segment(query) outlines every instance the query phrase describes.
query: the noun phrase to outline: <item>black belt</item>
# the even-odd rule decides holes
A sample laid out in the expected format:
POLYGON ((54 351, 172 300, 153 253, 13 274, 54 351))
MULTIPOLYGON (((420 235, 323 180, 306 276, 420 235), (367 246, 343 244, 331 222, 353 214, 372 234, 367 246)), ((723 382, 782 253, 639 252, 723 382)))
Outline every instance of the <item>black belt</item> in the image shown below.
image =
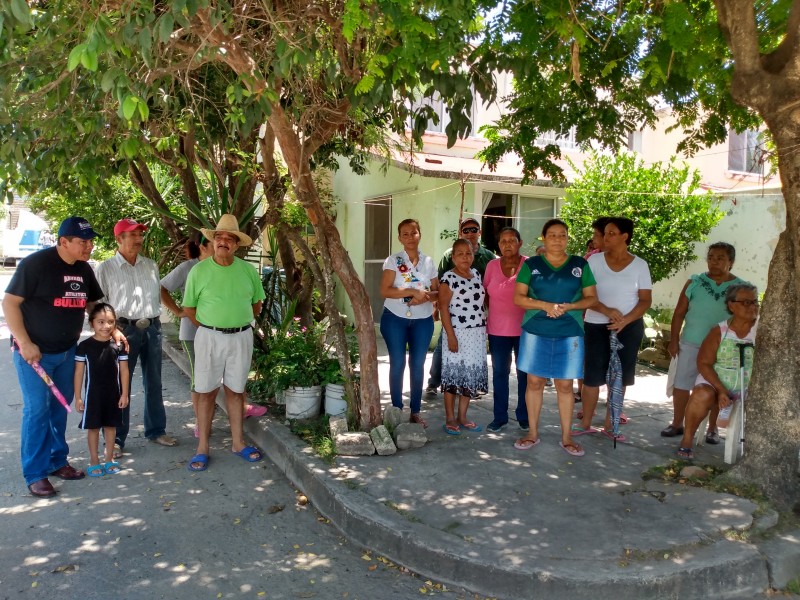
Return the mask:
POLYGON ((216 327, 200 324, 201 327, 216 331, 225 334, 232 334, 241 332, 245 331, 251 328, 250 324, 241 327, 227 328, 222 328, 216 327))
POLYGON ((149 327, 152 323, 159 321, 159 317, 145 318, 133 318, 129 319, 124 317, 117 317, 117 321, 121 324, 126 327, 131 324, 135 325, 138 329, 145 329, 149 327))

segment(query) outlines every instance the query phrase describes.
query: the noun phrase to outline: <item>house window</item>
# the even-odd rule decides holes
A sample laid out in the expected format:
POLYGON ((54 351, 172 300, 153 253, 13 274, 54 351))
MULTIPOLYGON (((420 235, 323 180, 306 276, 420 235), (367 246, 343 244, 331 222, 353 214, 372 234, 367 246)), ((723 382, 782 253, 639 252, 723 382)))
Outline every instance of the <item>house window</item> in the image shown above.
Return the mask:
POLYGON ((543 244, 540 239, 542 228, 546 221, 556 216, 556 205, 555 200, 551 198, 527 196, 521 196, 519 199, 519 228, 523 241, 522 254, 532 255, 536 246, 543 244))
POLYGON ((759 141, 759 131, 747 130, 737 134, 734 130, 729 130, 728 147, 728 170, 733 172, 760 175, 762 172, 762 167, 761 160, 762 152, 759 141))
MULTIPOLYGON (((429 119, 426 126, 426 133, 444 133, 446 128, 450 121, 449 113, 446 106, 441 98, 436 95, 432 98, 427 98, 416 100, 411 104, 411 108, 415 111, 422 106, 430 106, 438 117, 438 123, 433 119, 429 119)), ((475 108, 473 106, 469 115, 471 124, 475 124, 475 108)), ((473 134, 471 129, 468 134, 470 136, 473 134)), ((411 128, 411 122, 407 125, 411 128)))
POLYGON ((565 150, 575 150, 579 147, 576 141, 576 127, 573 126, 568 132, 553 132, 555 131, 546 132, 536 139, 535 145, 540 146, 544 146, 550 144, 554 144, 565 150))
POLYGON ((391 253, 391 243, 393 238, 391 224, 391 196, 384 196, 365 202, 365 223, 364 282, 370 301, 374 319, 379 322, 384 301, 380 293, 380 286, 383 273, 383 264, 385 260, 391 253))
POLYGON ((627 140, 627 145, 629 150, 634 152, 641 153, 642 151, 642 131, 632 131, 628 133, 627 140))

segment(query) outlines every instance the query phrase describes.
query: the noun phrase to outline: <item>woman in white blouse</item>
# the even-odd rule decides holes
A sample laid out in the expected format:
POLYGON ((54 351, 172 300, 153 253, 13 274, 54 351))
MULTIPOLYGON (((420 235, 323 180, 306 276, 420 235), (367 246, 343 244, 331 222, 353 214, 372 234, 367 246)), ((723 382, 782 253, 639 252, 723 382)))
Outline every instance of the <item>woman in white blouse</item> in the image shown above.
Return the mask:
MULTIPOLYGON (((598 432, 591 425, 599 394, 599 387, 605 384, 610 355, 610 333, 615 330, 622 347, 618 353, 622 366, 623 385, 627 387, 634 384, 637 355, 644 332, 643 316, 652 303, 652 283, 649 268, 646 262, 628 251, 634 228, 633 220, 623 217, 609 217, 604 228, 604 252, 591 255, 587 261, 595 277, 598 302, 592 309, 587 310, 585 317, 585 362, 583 392, 583 415, 580 425, 573 426, 572 435, 578 435, 598 432)), ((610 438, 610 414, 607 409, 604 429, 600 432, 610 438)), ((625 435, 617 436, 617 441, 625 442, 625 435)))
POLYGON ((433 310, 438 294, 438 272, 431 258, 418 250, 421 235, 419 223, 416 219, 405 219, 398 224, 398 239, 403 246, 403 250, 388 257, 384 263, 380 291, 385 301, 380 323, 380 330, 388 348, 390 364, 390 391, 392 406, 403 408, 403 384, 407 347, 410 375, 410 395, 411 421, 427 427, 427 423, 420 415, 425 359, 433 332, 433 310))

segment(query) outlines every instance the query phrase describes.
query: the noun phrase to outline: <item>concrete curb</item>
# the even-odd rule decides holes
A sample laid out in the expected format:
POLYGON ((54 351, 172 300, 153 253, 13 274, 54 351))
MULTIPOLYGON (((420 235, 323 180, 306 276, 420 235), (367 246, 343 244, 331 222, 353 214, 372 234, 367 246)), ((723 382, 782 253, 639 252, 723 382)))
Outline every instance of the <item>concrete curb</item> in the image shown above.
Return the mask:
POLYGON ((350 540, 427 577, 487 595, 520 600, 543 596, 554 600, 591 599, 608 595, 620 600, 649 598, 750 598, 769 587, 767 568, 764 558, 755 546, 724 539, 691 551, 691 563, 656 560, 640 561, 622 569, 618 564, 618 557, 611 557, 606 561, 552 558, 532 571, 515 569, 507 555, 471 545, 451 535, 408 520, 333 476, 305 443, 289 432, 284 425, 267 418, 246 421, 246 431, 267 453, 270 458, 293 483, 300 488, 322 514, 333 522, 350 540))
MULTIPOLYGON (((308 497, 315 507, 352 541, 424 576, 486 595, 519 600, 542 596, 555 600, 593 599, 608 595, 618 600, 649 598, 753 598, 771 587, 783 587, 800 573, 800 531, 785 534, 757 545, 722 539, 702 542, 682 551, 680 560, 643 559, 630 561, 626 566, 619 565, 619 556, 609 556, 607 560, 554 557, 543 558, 532 569, 515 566, 511 556, 497 549, 471 544, 461 538, 413 521, 359 490, 359 484, 339 479, 334 471, 313 454, 313 450, 280 423, 269 417, 245 420, 245 432, 265 451, 272 462, 308 497)), ((180 348, 169 342, 165 334, 164 351, 184 372, 188 372, 188 362, 180 348)))

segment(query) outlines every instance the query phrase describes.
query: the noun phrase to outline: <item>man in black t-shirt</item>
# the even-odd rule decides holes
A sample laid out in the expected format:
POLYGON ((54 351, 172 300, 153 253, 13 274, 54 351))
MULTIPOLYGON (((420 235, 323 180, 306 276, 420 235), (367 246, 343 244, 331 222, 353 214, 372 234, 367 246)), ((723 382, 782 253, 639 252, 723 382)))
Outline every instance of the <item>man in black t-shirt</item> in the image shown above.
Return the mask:
POLYGON ((59 228, 57 245, 32 254, 19 264, 3 298, 2 306, 12 337, 13 359, 20 383, 24 405, 21 436, 21 454, 23 474, 31 494, 40 497, 52 497, 56 492, 49 480, 48 475, 68 480, 82 479, 85 473, 70 466, 67 460, 69 450, 65 437, 67 413, 32 367, 37 361, 69 402, 73 396, 74 353, 82 329, 84 314, 104 295, 88 262, 96 234, 85 219, 72 216, 63 221, 59 228))

